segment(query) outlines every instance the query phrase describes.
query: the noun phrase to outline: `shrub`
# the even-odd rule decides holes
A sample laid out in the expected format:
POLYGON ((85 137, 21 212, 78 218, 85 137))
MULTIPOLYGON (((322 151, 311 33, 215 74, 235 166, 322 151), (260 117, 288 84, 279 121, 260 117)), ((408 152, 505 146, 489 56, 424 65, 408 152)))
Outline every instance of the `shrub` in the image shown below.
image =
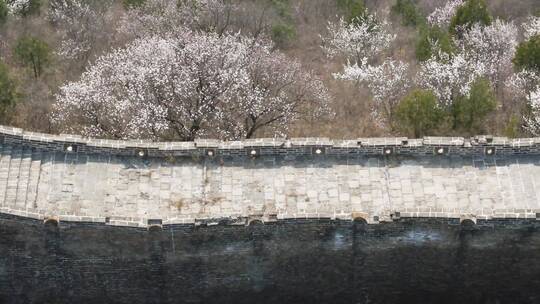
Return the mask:
POLYGON ((520 132, 520 127, 521 123, 519 117, 516 115, 512 115, 508 121, 503 131, 503 135, 510 138, 516 138, 519 136, 520 132))
POLYGON ((6 3, 5 0, 0 0, 0 25, 4 24, 7 20, 8 12, 8 8, 6 3))
POLYGON ((366 12, 366 8, 363 0, 337 0, 338 7, 344 12, 345 18, 349 23, 355 20, 360 20, 364 17, 366 12))
POLYGON ((532 37, 527 41, 523 42, 518 45, 515 56, 513 60, 515 67, 519 70, 525 69, 540 72, 540 34, 532 37))
POLYGON ((4 114, 6 109, 11 106, 15 104, 17 96, 15 83, 9 76, 8 70, 6 66, 0 62, 0 114, 4 114))
POLYGON ((454 120, 454 130, 464 130, 470 133, 482 133, 485 120, 490 113, 495 110, 497 104, 494 92, 488 79, 478 78, 472 85, 468 96, 460 96, 453 104, 452 109, 454 120))
POLYGON ((291 19, 290 10, 290 5, 288 0, 272 0, 271 2, 273 6, 279 17, 287 19, 291 19))
POLYGON ((287 45, 296 35, 295 29, 292 25, 283 23, 273 25, 271 31, 271 35, 272 39, 277 46, 282 47, 287 45))
POLYGON ((419 61, 426 61, 434 55, 434 50, 431 41, 437 41, 439 46, 442 51, 448 54, 453 54, 455 47, 452 39, 448 32, 438 27, 423 27, 420 31, 415 50, 416 56, 419 61))
POLYGON ((463 5, 459 7, 454 16, 451 20, 450 27, 450 32, 454 35, 459 34, 459 28, 470 29, 472 25, 476 23, 480 23, 484 25, 490 25, 492 21, 492 17, 489 12, 486 4, 485 0, 467 0, 463 5))
POLYGON ((413 0, 397 0, 395 4, 392 7, 392 13, 402 16, 402 24, 406 26, 412 26, 416 27, 418 26, 422 26, 426 24, 426 19, 418 10, 413 0))
POLYGON ((396 110, 397 126, 402 132, 413 135, 416 138, 432 134, 444 120, 444 113, 438 106, 437 99, 432 91, 416 89, 410 93, 401 101, 396 110))
POLYGON ((128 9, 140 7, 147 1, 145 0, 123 0, 123 4, 126 9, 128 9))
POLYGON ((48 45, 44 42, 36 38, 32 37, 22 37, 17 40, 14 50, 14 54, 21 64, 32 69, 35 78, 40 77, 44 70, 50 62, 50 51, 48 45))

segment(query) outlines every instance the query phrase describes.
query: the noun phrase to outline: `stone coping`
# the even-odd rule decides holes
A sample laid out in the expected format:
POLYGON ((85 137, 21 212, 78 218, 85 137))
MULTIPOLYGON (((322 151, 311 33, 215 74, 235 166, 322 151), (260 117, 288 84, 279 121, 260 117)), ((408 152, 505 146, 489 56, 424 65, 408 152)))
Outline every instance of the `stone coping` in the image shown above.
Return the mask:
POLYGON ((306 214, 284 215, 265 215, 239 216, 231 215, 218 218, 195 218, 191 217, 159 218, 108 217, 96 217, 65 214, 61 215, 54 215, 49 212, 31 209, 16 209, 4 207, 0 207, 0 214, 9 215, 43 221, 54 220, 58 222, 106 224, 110 226, 144 228, 149 228, 153 226, 176 225, 212 226, 221 224, 239 226, 247 226, 254 220, 264 223, 270 223, 279 221, 296 220, 337 220, 352 221, 359 218, 363 219, 369 224, 377 224, 394 221, 403 218, 437 218, 452 219, 461 221, 466 220, 472 220, 475 224, 477 220, 482 220, 486 221, 493 220, 535 220, 540 221, 540 209, 514 209, 494 210, 493 214, 485 215, 479 215, 458 213, 457 210, 440 210, 428 208, 409 208, 403 211, 396 211, 392 212, 390 217, 384 217, 372 216, 364 213, 336 214, 306 214))
POLYGON ((512 139, 505 137, 496 137, 488 135, 476 136, 470 138, 456 137, 425 137, 421 139, 409 139, 405 137, 387 138, 360 138, 353 140, 334 140, 327 138, 270 138, 248 139, 241 141, 225 141, 210 139, 198 139, 192 142, 156 142, 140 140, 114 140, 90 138, 66 134, 56 135, 31 132, 17 128, 5 126, 0 126, 0 142, 9 145, 22 145, 38 149, 53 151, 75 152, 159 157, 182 156, 247 156, 270 155, 336 155, 345 154, 390 155, 394 154, 409 155, 502 155, 540 154, 540 137, 534 138, 520 138, 512 139))

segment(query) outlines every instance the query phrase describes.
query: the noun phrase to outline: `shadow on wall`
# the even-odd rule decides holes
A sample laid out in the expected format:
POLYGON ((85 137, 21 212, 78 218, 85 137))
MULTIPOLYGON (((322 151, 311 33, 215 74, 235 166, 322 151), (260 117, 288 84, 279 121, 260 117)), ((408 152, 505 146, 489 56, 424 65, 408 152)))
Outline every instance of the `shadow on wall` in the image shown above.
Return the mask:
POLYGON ((241 226, 164 226, 162 230, 148 231, 141 229, 78 223, 61 223, 51 231, 41 222, 4 216, 0 221, 0 300, 5 303, 190 303, 537 303, 540 298, 540 226, 537 222, 515 221, 483 222, 478 225, 462 225, 444 220, 404 220, 378 225, 368 225, 362 222, 318 221, 288 221, 262 225, 241 226))

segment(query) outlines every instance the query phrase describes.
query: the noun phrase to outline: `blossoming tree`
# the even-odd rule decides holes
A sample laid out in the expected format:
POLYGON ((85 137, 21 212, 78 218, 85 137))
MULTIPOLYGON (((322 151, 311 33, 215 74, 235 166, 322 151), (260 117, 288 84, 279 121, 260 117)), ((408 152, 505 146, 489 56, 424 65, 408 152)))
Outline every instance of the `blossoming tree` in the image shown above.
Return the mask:
POLYGON ((61 44, 56 53, 66 59, 82 59, 85 63, 89 58, 94 50, 107 36, 105 29, 108 23, 113 23, 111 14, 108 12, 108 8, 114 3, 110 0, 104 0, 95 3, 81 0, 51 0, 49 4, 48 18, 60 31, 62 38, 61 44))
POLYGON ((454 54, 449 54, 439 51, 427 61, 421 63, 417 78, 417 82, 421 87, 432 90, 438 98, 442 106, 449 107, 457 96, 462 95, 468 95, 472 84, 478 77, 487 77, 496 88, 500 88, 512 73, 512 61, 518 41, 518 29, 514 24, 496 20, 490 25, 475 24, 468 30, 463 32, 460 38, 454 38, 457 49, 454 54))
POLYGON ((478 77, 484 74, 484 66, 477 62, 469 62, 463 54, 458 54, 451 56, 445 53, 441 52, 437 55, 420 64, 420 69, 416 77, 416 80, 420 87, 431 90, 437 97, 442 107, 449 107, 457 96, 462 95, 467 95, 474 80, 478 77))
POLYGON ((364 60, 361 64, 347 65, 342 73, 335 74, 336 79, 340 79, 365 83, 371 92, 374 100, 380 113, 374 113, 381 117, 375 118, 383 118, 392 123, 394 109, 397 105, 401 97, 406 93, 409 86, 409 81, 407 73, 408 64, 398 61, 389 59, 378 65, 370 65, 364 60))
POLYGON ((437 8, 427 17, 428 23, 433 26, 444 27, 448 27, 452 18, 455 14, 457 10, 464 2, 464 0, 452 0, 447 2, 444 6, 437 8))
POLYGON ((536 16, 530 16, 527 20, 522 26, 524 30, 524 34, 525 40, 527 40, 534 36, 539 35, 540 35, 540 17, 536 16))
POLYGON ((502 82, 512 73, 512 62, 518 43, 518 29, 512 22, 508 23, 497 19, 491 25, 485 26, 480 24, 476 24, 469 30, 462 34, 462 38, 458 40, 457 44, 459 45, 460 51, 465 56, 467 61, 471 64, 479 64, 483 66, 484 75, 492 82, 495 87, 499 87, 502 82))
POLYGON ((301 118, 309 111, 314 115, 321 115, 327 112, 329 98, 326 89, 314 75, 303 70, 298 63, 279 53, 271 51, 272 45, 267 41, 226 34, 221 36, 214 33, 202 33, 184 30, 173 37, 145 37, 98 59, 82 76, 80 80, 63 86, 54 108, 53 121, 64 131, 75 132, 90 136, 103 136, 115 138, 146 138, 155 139, 166 138, 189 140, 203 136, 216 136, 226 139, 235 139, 255 136, 255 132, 264 128, 279 132, 286 131, 291 122, 301 118))
POLYGON ((345 56, 349 60, 360 63, 366 58, 371 59, 378 54, 389 47, 396 36, 388 32, 389 23, 384 20, 380 22, 375 14, 369 14, 362 18, 357 17, 348 23, 342 17, 336 22, 329 22, 327 27, 328 33, 328 37, 323 37, 323 49, 330 58, 339 55, 345 56))
POLYGON ((392 59, 383 59, 381 64, 377 65, 372 64, 390 45, 396 36, 388 31, 389 23, 385 20, 379 20, 375 14, 368 14, 363 17, 354 19, 348 23, 342 18, 338 22, 328 24, 328 37, 323 38, 323 49, 330 58, 339 55, 344 56, 347 60, 343 72, 334 74, 335 79, 353 81, 359 85, 365 85, 370 91, 375 102, 374 115, 378 122, 391 123, 394 109, 408 87, 407 71, 408 65, 392 59))
POLYGON ((528 101, 531 108, 531 115, 524 118, 525 126, 526 129, 535 136, 540 136, 540 85, 535 90, 530 92, 528 96, 528 101))

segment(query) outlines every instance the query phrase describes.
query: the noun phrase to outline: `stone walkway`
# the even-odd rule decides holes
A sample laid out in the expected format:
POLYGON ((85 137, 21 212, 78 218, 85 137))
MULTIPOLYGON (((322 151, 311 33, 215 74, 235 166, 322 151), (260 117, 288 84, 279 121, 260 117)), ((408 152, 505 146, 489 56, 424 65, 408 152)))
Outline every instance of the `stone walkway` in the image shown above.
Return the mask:
POLYGON ((164 223, 189 223, 227 218, 259 218, 265 221, 290 218, 343 218, 363 217, 370 223, 388 220, 397 216, 405 217, 510 218, 535 217, 540 208, 540 156, 390 156, 285 156, 235 157, 196 159, 188 157, 160 158, 41 151, 30 147, 2 145, 0 161, 0 199, 2 211, 40 218, 51 216, 67 220, 107 221, 112 224, 145 226, 148 219, 162 219, 164 223))

